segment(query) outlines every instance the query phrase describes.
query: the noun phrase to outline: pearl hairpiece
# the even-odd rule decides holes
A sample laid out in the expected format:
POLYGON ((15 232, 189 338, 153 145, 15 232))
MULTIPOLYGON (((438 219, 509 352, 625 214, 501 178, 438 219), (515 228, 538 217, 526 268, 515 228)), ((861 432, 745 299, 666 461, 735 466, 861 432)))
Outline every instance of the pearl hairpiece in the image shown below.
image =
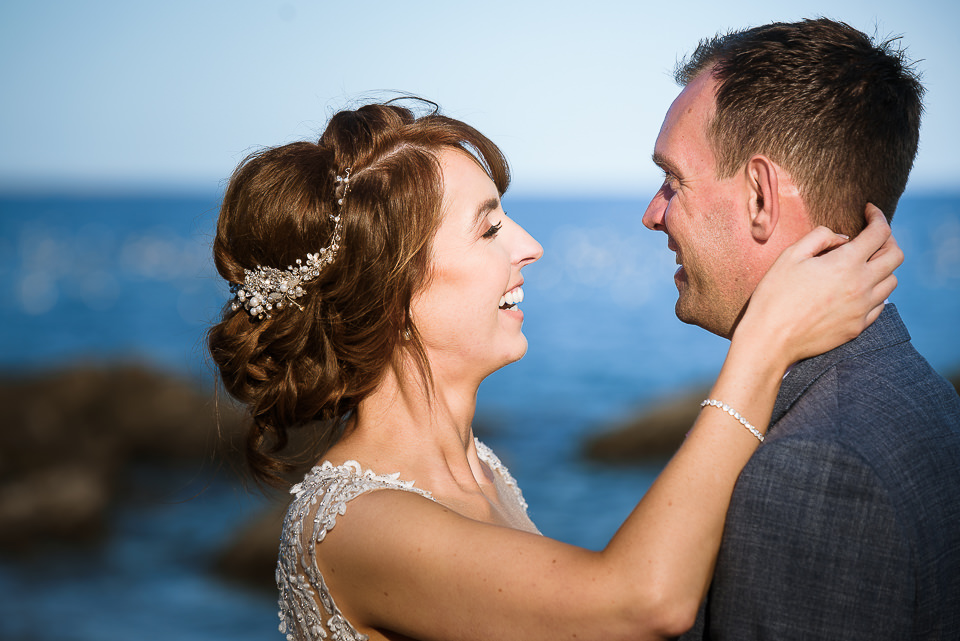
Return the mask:
POLYGON ((302 285, 319 276, 322 270, 334 260, 340 247, 342 227, 341 217, 343 200, 347 193, 351 169, 347 168, 342 176, 336 175, 336 183, 344 185, 337 201, 337 214, 329 216, 334 223, 334 230, 331 244, 313 254, 307 254, 306 260, 296 259, 296 266, 289 266, 284 270, 268 267, 259 266, 254 270, 244 270, 244 282, 232 284, 230 288, 236 299, 230 304, 234 312, 242 307, 255 319, 271 318, 270 312, 275 309, 282 309, 288 302, 302 309, 296 300, 305 294, 302 285))

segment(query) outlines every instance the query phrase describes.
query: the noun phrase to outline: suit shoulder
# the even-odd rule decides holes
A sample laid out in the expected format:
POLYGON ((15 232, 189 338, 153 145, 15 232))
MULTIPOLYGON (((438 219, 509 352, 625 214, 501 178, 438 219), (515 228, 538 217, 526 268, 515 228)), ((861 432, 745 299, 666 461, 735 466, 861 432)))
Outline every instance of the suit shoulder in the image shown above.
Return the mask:
POLYGON ((886 438, 926 441, 928 436, 954 441, 960 438, 960 398, 951 384, 933 369, 908 341, 874 350, 855 354, 835 362, 815 377, 771 430, 771 440, 789 436, 806 436, 813 439, 838 441, 855 450, 875 444, 885 445, 886 438))

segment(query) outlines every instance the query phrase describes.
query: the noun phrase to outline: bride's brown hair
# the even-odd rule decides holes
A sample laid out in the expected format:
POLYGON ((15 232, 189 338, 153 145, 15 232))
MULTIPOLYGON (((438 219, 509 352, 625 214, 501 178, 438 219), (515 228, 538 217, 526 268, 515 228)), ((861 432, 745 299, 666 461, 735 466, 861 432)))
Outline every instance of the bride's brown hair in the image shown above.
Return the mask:
POLYGON ((333 115, 318 142, 297 142, 258 151, 241 162, 229 181, 220 211, 212 252, 218 273, 230 283, 243 283, 245 270, 265 266, 282 269, 330 244, 333 231, 332 215, 340 211, 344 231, 337 256, 314 280, 304 283, 305 295, 296 300, 302 309, 289 305, 258 321, 245 310, 225 305, 221 320, 208 331, 208 346, 226 391, 247 406, 252 419, 245 446, 247 461, 256 479, 283 486, 300 461, 282 454, 293 431, 307 426, 316 433, 314 457, 334 443, 344 421, 377 386, 403 339, 426 382, 429 378, 429 368, 421 340, 409 314, 410 301, 428 279, 432 240, 440 224, 443 187, 438 154, 447 147, 466 151, 485 169, 502 195, 509 183, 509 167, 500 150, 473 127, 433 112, 419 117, 398 103, 372 104, 333 115), (340 207, 336 201, 342 193, 335 178, 351 168, 348 191, 340 207))

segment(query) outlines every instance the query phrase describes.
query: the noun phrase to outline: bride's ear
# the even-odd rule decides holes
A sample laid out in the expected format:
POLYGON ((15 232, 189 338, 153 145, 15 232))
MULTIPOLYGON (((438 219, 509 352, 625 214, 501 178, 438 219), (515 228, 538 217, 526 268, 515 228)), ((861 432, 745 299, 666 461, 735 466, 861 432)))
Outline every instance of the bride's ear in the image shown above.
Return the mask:
POLYGON ((750 228, 753 238, 757 241, 763 243, 770 239, 779 221, 780 212, 779 191, 779 167, 764 155, 757 154, 750 158, 744 169, 747 183, 748 210, 750 218, 750 228))

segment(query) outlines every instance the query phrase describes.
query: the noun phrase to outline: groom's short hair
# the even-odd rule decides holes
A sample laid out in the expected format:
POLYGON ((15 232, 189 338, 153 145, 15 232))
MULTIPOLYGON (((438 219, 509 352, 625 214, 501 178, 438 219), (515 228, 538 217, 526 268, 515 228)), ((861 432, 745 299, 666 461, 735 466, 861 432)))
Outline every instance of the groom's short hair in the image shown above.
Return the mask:
POLYGON ((693 54, 679 64, 674 77, 683 86, 708 69, 717 83, 715 116, 710 124, 708 136, 716 158, 718 178, 728 178, 741 169, 753 154, 763 154, 786 169, 796 182, 813 221, 852 236, 862 229, 865 203, 874 203, 891 219, 904 188, 917 151, 924 89, 895 37, 875 44, 871 38, 847 24, 822 18, 791 23, 776 23, 718 36, 701 42, 693 54))

